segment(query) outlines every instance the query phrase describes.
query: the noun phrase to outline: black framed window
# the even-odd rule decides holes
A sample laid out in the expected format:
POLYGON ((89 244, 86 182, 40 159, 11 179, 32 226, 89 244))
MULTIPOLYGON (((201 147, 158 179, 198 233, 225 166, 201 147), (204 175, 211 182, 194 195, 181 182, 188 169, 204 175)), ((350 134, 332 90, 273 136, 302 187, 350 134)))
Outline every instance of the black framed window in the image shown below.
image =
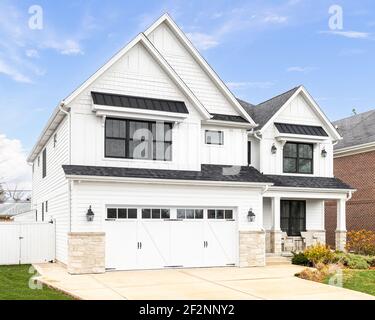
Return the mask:
POLYGON ((44 212, 45 214, 44 207, 44 201, 42 204, 42 222, 44 222, 44 212))
POLYGON ((285 232, 290 236, 300 236, 302 231, 306 231, 306 202, 297 200, 281 200, 281 209, 280 218, 281 230, 285 232))
POLYGON ((251 141, 248 141, 247 146, 247 160, 249 167, 251 164, 251 141))
POLYGON ((169 219, 170 217, 170 209, 162 208, 142 208, 142 219, 169 219))
POLYGON ((130 120, 107 118, 105 125, 105 157, 117 158, 138 159, 153 160, 172 161, 172 125, 171 123, 130 120))
POLYGON ((206 144, 217 145, 223 145, 224 143, 224 132, 222 131, 206 130, 205 133, 205 142, 206 144))
POLYGON ((221 209, 208 209, 207 212, 207 218, 210 219, 223 219, 232 220, 233 218, 233 210, 231 210, 225 209, 227 210, 221 209))
POLYGON ((137 208, 107 208, 107 219, 137 219, 137 208))
POLYGON ((284 145, 283 154, 283 173, 292 173, 313 174, 313 145, 311 144, 288 142, 284 145))
POLYGON ((177 209, 177 219, 203 219, 203 209, 177 209))
POLYGON ((45 178, 47 173, 47 158, 46 149, 44 149, 42 155, 42 177, 45 178))

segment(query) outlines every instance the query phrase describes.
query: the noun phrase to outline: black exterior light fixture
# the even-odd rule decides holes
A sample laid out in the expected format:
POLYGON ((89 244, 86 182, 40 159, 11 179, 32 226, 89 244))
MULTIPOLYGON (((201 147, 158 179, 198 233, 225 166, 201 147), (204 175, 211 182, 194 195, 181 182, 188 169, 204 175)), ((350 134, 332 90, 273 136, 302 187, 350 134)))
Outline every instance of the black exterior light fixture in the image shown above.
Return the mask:
POLYGON ((91 222, 92 221, 94 220, 94 213, 91 208, 91 205, 90 205, 86 215, 87 221, 91 222))
POLYGON ((274 143, 271 148, 271 152, 272 154, 276 154, 277 150, 277 148, 274 143))
POLYGON ((249 211, 248 210, 247 218, 249 222, 254 222, 255 220, 255 214, 252 209, 251 207, 249 211))
POLYGON ((321 152, 321 156, 324 158, 328 157, 327 156, 327 152, 324 147, 321 152))

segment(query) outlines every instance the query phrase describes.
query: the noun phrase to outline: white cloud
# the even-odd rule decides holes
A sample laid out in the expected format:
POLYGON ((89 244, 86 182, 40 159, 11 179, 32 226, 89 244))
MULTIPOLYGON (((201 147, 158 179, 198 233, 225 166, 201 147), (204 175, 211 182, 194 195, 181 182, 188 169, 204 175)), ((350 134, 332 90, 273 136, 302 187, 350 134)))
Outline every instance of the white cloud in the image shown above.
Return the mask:
POLYGON ((315 70, 318 68, 313 67, 309 67, 293 66, 288 68, 287 67, 287 72, 292 72, 307 73, 315 70))
POLYGON ((257 81, 255 82, 227 82, 226 84, 229 88, 233 90, 237 89, 254 88, 263 89, 267 89, 273 86, 275 84, 272 82, 268 81, 260 82, 262 81, 257 81))
POLYGON ((366 32, 350 31, 335 31, 331 30, 333 31, 322 31, 321 33, 327 34, 336 35, 348 38, 355 39, 367 39, 369 38, 371 34, 366 32))
POLYGON ((187 35, 192 42, 198 49, 205 50, 212 48, 218 45, 219 43, 215 36, 203 33, 198 32, 195 32, 191 33, 187 33, 187 35))
POLYGON ((12 186, 17 185, 21 188, 30 189, 31 185, 31 170, 30 166, 26 163, 26 155, 24 150, 20 141, 16 139, 9 139, 4 135, 0 133, 0 182, 7 184, 8 186, 12 186))
POLYGON ((84 53, 78 42, 74 40, 70 39, 62 41, 55 40, 54 38, 43 43, 42 46, 45 48, 53 49, 59 52, 60 54, 65 55, 83 55, 84 53))
POLYGON ((0 61, 0 74, 3 74, 8 76, 12 78, 14 81, 22 83, 32 83, 32 81, 30 78, 18 71, 13 67, 5 62, 1 60, 0 61))
POLYGON ((27 49, 25 52, 26 56, 30 58, 39 58, 39 54, 38 50, 34 49, 27 49))

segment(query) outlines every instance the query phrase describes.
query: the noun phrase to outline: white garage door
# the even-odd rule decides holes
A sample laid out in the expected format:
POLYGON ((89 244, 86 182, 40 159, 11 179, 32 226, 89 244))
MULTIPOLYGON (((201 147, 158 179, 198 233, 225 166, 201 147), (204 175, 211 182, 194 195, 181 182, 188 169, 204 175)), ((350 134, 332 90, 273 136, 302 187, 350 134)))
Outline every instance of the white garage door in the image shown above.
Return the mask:
POLYGON ((143 269, 150 269, 170 267, 228 266, 236 264, 238 236, 235 217, 233 209, 200 209, 190 208, 186 209, 154 208, 130 208, 108 207, 105 225, 106 239, 106 268, 120 270, 143 269))

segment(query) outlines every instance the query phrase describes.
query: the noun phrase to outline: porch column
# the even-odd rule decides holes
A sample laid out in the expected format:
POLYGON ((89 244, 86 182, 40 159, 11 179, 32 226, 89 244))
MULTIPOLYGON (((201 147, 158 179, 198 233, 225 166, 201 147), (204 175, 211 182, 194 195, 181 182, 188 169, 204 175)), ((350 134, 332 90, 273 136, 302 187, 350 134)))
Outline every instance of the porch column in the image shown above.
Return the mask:
POLYGON ((337 202, 337 226, 335 234, 336 237, 335 242, 336 246, 336 250, 344 251, 345 250, 346 242, 346 199, 338 199, 337 202))
POLYGON ((270 234, 271 248, 271 252, 277 254, 281 254, 282 250, 281 241, 282 234, 280 224, 280 197, 274 197, 271 199, 272 203, 272 226, 270 234))

